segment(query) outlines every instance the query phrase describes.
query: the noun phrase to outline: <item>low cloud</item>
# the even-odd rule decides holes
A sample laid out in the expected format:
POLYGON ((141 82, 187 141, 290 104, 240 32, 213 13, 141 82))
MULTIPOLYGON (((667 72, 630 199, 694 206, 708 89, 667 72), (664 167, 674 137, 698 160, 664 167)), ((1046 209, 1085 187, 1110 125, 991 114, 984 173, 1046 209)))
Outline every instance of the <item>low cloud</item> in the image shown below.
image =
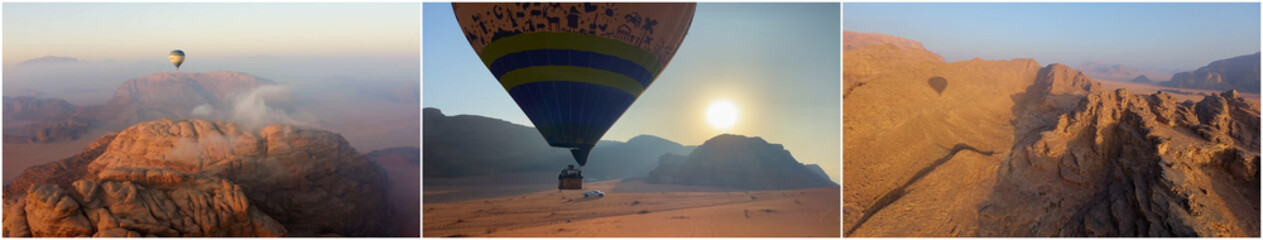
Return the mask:
POLYGON ((317 127, 319 121, 312 115, 292 110, 292 99, 289 87, 284 85, 264 85, 236 95, 228 99, 220 109, 210 105, 200 105, 191 111, 192 116, 200 118, 226 120, 250 129, 258 129, 273 124, 283 124, 306 127, 317 127))

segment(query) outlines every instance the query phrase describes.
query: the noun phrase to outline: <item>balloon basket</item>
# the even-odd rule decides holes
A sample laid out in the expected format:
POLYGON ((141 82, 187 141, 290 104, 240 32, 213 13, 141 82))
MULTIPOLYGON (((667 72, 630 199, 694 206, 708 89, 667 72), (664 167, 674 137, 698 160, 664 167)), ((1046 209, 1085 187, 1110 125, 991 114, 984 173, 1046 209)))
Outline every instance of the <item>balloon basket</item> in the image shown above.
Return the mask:
POLYGON ((582 177, 572 178, 560 178, 559 181, 558 189, 563 190, 582 190, 582 177))

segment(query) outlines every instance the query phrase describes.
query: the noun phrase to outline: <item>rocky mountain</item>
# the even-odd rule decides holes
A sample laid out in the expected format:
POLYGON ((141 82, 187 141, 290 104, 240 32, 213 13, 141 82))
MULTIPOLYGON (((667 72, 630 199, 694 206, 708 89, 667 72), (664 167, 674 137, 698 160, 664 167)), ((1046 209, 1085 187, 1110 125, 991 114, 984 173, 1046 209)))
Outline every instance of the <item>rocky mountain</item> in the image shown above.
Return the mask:
POLYGON ((1125 81, 1132 80, 1140 76, 1145 75, 1153 76, 1160 79, 1165 80, 1171 78, 1171 73, 1166 71, 1139 69, 1133 68, 1119 64, 1109 64, 1097 62, 1086 62, 1076 67, 1075 69, 1094 79, 1098 79, 1116 81, 1125 81))
POLYGON ((1175 74, 1170 81, 1164 85, 1172 87, 1217 90, 1221 91, 1228 90, 1257 93, 1260 88, 1260 53, 1241 56, 1215 61, 1192 72, 1183 72, 1175 74))
POLYGON ((49 56, 46 56, 27 60, 18 64, 30 65, 28 64, 37 64, 58 63, 68 63, 77 62, 80 60, 75 58, 69 57, 49 56))
MULTIPOLYGON (((425 150, 422 154, 424 177, 457 177, 496 173, 523 172, 554 172, 574 163, 573 158, 566 149, 550 147, 536 129, 501 120, 472 115, 446 116, 437 108, 424 108, 423 113, 423 145, 425 150)), ((589 164, 584 169, 584 176, 596 179, 610 179, 642 177, 657 166, 658 157, 667 153, 685 154, 693 149, 656 136, 640 135, 625 142, 611 141, 601 141, 593 148, 589 164)))
POLYGON ((479 116, 469 115, 446 116, 438 109, 424 107, 422 117, 423 138, 422 167, 424 177, 460 177, 502 172, 543 171, 555 171, 574 163, 569 152, 563 149, 550 147, 534 128, 513 124, 506 121, 479 116))
POLYGON ((3 142, 8 143, 47 143, 68 141, 72 141, 84 136, 91 130, 92 125, 88 120, 76 117, 71 117, 61 121, 55 121, 37 122, 20 125, 16 127, 6 127, 3 142))
POLYGON ((72 116, 78 111, 78 107, 61 99, 51 98, 19 97, 11 97, 5 96, 3 99, 3 115, 4 121, 62 121, 72 116))
POLYGON ((657 159, 664 154, 687 154, 695 149, 695 146, 685 146, 669 140, 650 135, 640 135, 630 139, 626 142, 608 141, 599 142, 590 155, 590 159, 595 161, 583 169, 585 177, 597 179, 618 179, 643 177, 658 166, 657 159))
POLYGON ((135 123, 163 118, 180 118, 189 117, 194 108, 202 105, 223 108, 230 98, 260 86, 277 84, 273 81, 238 72, 178 73, 167 72, 147 75, 125 81, 115 92, 113 97, 101 108, 93 109, 97 119, 104 121, 106 126, 129 126, 135 123))
POLYGON ((3 98, 4 110, 3 115, 5 123, 4 143, 44 143, 76 140, 89 130, 89 120, 76 116, 80 108, 61 99, 49 98, 21 97, 7 97, 3 98))
POLYGON ((386 198, 389 183, 381 166, 359 154, 338 134, 284 125, 271 125, 257 131, 238 128, 235 124, 191 119, 182 121, 162 120, 141 123, 115 134, 106 135, 76 156, 57 162, 28 169, 5 189, 4 235, 9 236, 313 236, 329 235, 350 236, 380 236, 392 233, 394 227, 386 224, 391 215, 386 198))
POLYGON ((234 97, 261 86, 276 84, 273 81, 238 72, 212 72, 208 73, 157 73, 128 80, 117 89, 114 96, 105 104, 80 107, 72 105, 60 99, 46 99, 27 97, 4 97, 4 117, 6 122, 5 143, 48 143, 76 140, 91 129, 119 130, 141 122, 166 118, 178 119, 192 117, 193 109, 203 105, 222 108, 234 97))
POLYGON ((844 51, 844 84, 865 83, 851 91, 844 104, 844 221, 846 236, 1259 236, 1258 111, 1232 90, 1197 101, 1178 102, 1166 94, 1136 95, 1121 89, 1106 89, 1082 72, 1060 64, 1039 65, 1032 60, 935 62, 915 50, 899 50, 876 46, 844 51), (925 79, 946 78, 947 88, 937 95, 925 79), (899 61, 872 61, 891 58, 899 61))
MULTIPOLYGON (((806 168, 817 175, 827 180, 831 178, 830 177, 818 164, 805 164, 804 167, 806 168)), ((832 180, 828 180, 831 181, 832 183, 832 180)))
POLYGON ((809 168, 800 163, 780 144, 771 144, 758 137, 748 137, 737 135, 723 134, 708 140, 686 157, 670 154, 661 157, 659 166, 644 179, 649 183, 711 186, 750 190, 779 190, 838 186, 826 178, 821 178, 809 168))
POLYGON ((1151 84, 1154 82, 1146 76, 1142 74, 1142 75, 1139 76, 1131 80, 1131 82, 1138 83, 1147 84, 1151 84))

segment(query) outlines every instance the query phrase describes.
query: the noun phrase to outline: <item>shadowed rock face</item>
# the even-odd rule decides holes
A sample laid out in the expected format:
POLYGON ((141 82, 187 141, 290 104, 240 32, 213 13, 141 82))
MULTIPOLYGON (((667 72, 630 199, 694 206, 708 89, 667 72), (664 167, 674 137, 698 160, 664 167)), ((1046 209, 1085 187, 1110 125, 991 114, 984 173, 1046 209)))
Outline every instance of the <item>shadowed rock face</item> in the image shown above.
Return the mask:
POLYGON ((262 236, 275 235, 308 236, 316 235, 377 236, 390 234, 388 205, 385 198, 388 184, 382 167, 360 155, 339 135, 325 131, 297 128, 285 125, 271 125, 258 130, 240 129, 235 124, 192 119, 179 121, 163 120, 142 123, 98 141, 109 141, 103 145, 95 144, 76 157, 27 171, 5 190, 6 216, 24 215, 28 217, 5 218, 5 235, 21 236, 26 225, 27 233, 36 236, 68 236, 91 235, 114 236, 262 236), (62 210, 78 207, 83 211, 53 211, 56 217, 34 218, 48 212, 27 205, 24 212, 10 212, 12 204, 32 204, 32 199, 54 203, 62 210), (121 230, 107 232, 100 226, 112 224, 121 230), (38 226, 53 226, 57 231, 36 230, 38 226), (134 201, 115 198, 114 195, 138 198, 134 201), (74 229, 85 224, 89 226, 86 232, 74 229), (67 176, 77 176, 67 188, 67 176), (64 195, 66 200, 47 200, 64 195), (107 212, 96 211, 106 205, 107 212))
POLYGON ((774 190, 825 187, 833 187, 838 186, 826 178, 821 178, 796 160, 780 144, 770 144, 761 138, 724 134, 708 140, 691 153, 688 157, 682 159, 676 155, 663 155, 658 168, 652 171, 646 179, 650 183, 712 186, 750 190, 774 190))

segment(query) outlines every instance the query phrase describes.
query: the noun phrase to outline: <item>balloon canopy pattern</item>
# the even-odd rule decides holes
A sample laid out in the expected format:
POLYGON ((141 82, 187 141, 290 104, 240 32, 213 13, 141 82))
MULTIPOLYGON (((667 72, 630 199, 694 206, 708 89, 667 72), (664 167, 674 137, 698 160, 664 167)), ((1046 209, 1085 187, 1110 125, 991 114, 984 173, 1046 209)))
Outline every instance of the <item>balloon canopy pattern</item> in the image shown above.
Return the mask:
POLYGON ((467 39, 479 57, 528 117, 550 146, 570 148, 579 165, 586 165, 588 153, 614 123, 653 82, 669 62, 687 33, 696 7, 693 3, 453 3, 453 9, 467 39))

